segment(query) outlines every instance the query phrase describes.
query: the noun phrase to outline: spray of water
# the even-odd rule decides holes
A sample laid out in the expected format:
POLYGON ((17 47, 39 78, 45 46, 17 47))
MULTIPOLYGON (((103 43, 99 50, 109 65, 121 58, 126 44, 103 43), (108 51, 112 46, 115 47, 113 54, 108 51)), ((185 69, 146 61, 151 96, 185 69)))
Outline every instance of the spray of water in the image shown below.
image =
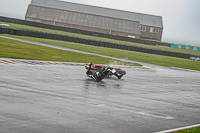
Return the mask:
MULTIPOLYGON (((123 61, 111 60, 109 63, 110 66, 117 65, 128 65, 128 62, 123 61)), ((128 60, 128 57, 124 58, 127 60, 128 60)))

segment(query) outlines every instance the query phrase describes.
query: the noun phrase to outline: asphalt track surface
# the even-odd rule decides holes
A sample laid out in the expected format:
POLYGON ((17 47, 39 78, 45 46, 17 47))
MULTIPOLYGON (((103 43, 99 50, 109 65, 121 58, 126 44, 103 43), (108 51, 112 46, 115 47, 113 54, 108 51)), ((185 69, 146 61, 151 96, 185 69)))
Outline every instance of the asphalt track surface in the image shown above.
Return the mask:
POLYGON ((85 75, 86 71, 83 64, 56 62, 50 62, 0 58, 0 133, 50 133, 128 133, 152 133, 186 126, 195 125, 200 123, 200 72, 182 69, 165 67, 149 64, 150 68, 136 67, 121 67, 124 70, 128 73, 119 80, 115 77, 107 78, 100 82, 96 82, 85 75))

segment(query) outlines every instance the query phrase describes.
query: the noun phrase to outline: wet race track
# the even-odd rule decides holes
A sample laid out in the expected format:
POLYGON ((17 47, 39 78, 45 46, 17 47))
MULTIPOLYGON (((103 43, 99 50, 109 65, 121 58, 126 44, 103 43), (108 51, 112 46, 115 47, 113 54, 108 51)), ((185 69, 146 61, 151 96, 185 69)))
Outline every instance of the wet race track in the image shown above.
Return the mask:
POLYGON ((126 70, 126 75, 119 80, 115 77, 107 78, 100 82, 96 82, 85 75, 86 70, 83 65, 47 63, 37 63, 21 60, 13 63, 10 59, 6 59, 8 63, 0 63, 0 133, 7 133, 82 133, 150 133, 198 124, 200 123, 200 81, 200 72, 164 67, 145 68, 139 67, 128 68, 124 67, 120 69, 126 70))

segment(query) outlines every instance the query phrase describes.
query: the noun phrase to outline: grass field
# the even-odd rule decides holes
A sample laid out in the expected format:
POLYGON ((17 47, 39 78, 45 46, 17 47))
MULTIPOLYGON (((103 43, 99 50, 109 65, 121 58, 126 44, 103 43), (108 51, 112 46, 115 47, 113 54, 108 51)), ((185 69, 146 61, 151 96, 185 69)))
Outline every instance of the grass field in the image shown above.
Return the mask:
POLYGON ((48 29, 35 27, 23 25, 10 23, 5 22, 1 22, 0 20, 0 23, 5 23, 11 25, 8 27, 13 28, 15 28, 28 30, 39 31, 50 33, 66 35, 71 36, 84 38, 88 39, 104 41, 118 43, 122 44, 133 45, 143 47, 157 49, 165 50, 175 52, 187 53, 189 54, 200 55, 200 51, 196 51, 183 49, 173 48, 162 46, 155 46, 142 44, 129 42, 116 40, 112 39, 103 38, 101 37, 97 37, 85 35, 73 33, 61 31, 56 30, 52 30, 48 29))
POLYGON ((196 128, 187 129, 178 131, 179 132, 173 132, 176 133, 200 133, 200 127, 196 127, 196 128))
MULTIPOLYGON (((140 61, 150 63, 166 66, 172 67, 176 67, 189 69, 196 70, 200 71, 200 61, 196 61, 192 60, 179 58, 164 56, 159 55, 149 54, 138 52, 124 50, 108 48, 100 47, 95 46, 87 45, 76 43, 61 41, 45 39, 36 38, 26 37, 20 36, 6 35, 7 36, 28 40, 45 43, 59 46, 71 48, 89 52, 101 54, 110 56, 128 59, 140 61)), ((96 59, 95 63, 99 63, 96 59)), ((81 61, 84 62, 86 61, 81 61)), ((86 62, 88 62, 87 60, 86 62)))
POLYGON ((50 61, 54 61, 73 62, 84 63, 88 62, 92 62, 102 64, 108 64, 113 62, 117 62, 118 64, 122 64, 136 66, 141 66, 140 64, 134 63, 128 63, 120 61, 114 60, 107 58, 97 56, 93 55, 92 56, 90 55, 73 52, 61 50, 56 49, 43 46, 39 46, 34 44, 27 43, 13 40, 10 39, 0 38, 0 57, 16 58, 25 59, 41 60, 50 61))

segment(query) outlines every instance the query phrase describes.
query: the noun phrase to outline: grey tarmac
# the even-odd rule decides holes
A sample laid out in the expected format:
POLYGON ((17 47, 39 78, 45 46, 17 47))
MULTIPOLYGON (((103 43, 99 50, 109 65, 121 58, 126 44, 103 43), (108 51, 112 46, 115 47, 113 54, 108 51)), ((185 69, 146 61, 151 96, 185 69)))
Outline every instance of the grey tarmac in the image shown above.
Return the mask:
POLYGON ((83 64, 62 63, 66 65, 58 65, 58 63, 34 63, 39 61, 8 59, 0 59, 3 60, 10 60, 10 63, 0 63, 0 125, 0 133, 50 133, 102 133, 150 133, 198 124, 200 121, 200 81, 200 72, 187 70, 169 68, 165 67, 161 68, 144 68, 134 67, 130 68, 124 67, 120 67, 128 73, 119 80, 115 77, 107 78, 100 82, 96 82, 85 75, 86 71, 83 64))
POLYGON ((86 71, 83 64, 62 62, 51 62, 4 58, 0 58, 0 133, 50 133, 114 133, 150 133, 173 129, 198 124, 200 123, 200 72, 191 70, 166 67, 140 62, 140 63, 148 67, 135 67, 115 66, 127 71, 125 75, 119 80, 115 77, 107 78, 100 82, 96 82, 85 75, 86 71))

